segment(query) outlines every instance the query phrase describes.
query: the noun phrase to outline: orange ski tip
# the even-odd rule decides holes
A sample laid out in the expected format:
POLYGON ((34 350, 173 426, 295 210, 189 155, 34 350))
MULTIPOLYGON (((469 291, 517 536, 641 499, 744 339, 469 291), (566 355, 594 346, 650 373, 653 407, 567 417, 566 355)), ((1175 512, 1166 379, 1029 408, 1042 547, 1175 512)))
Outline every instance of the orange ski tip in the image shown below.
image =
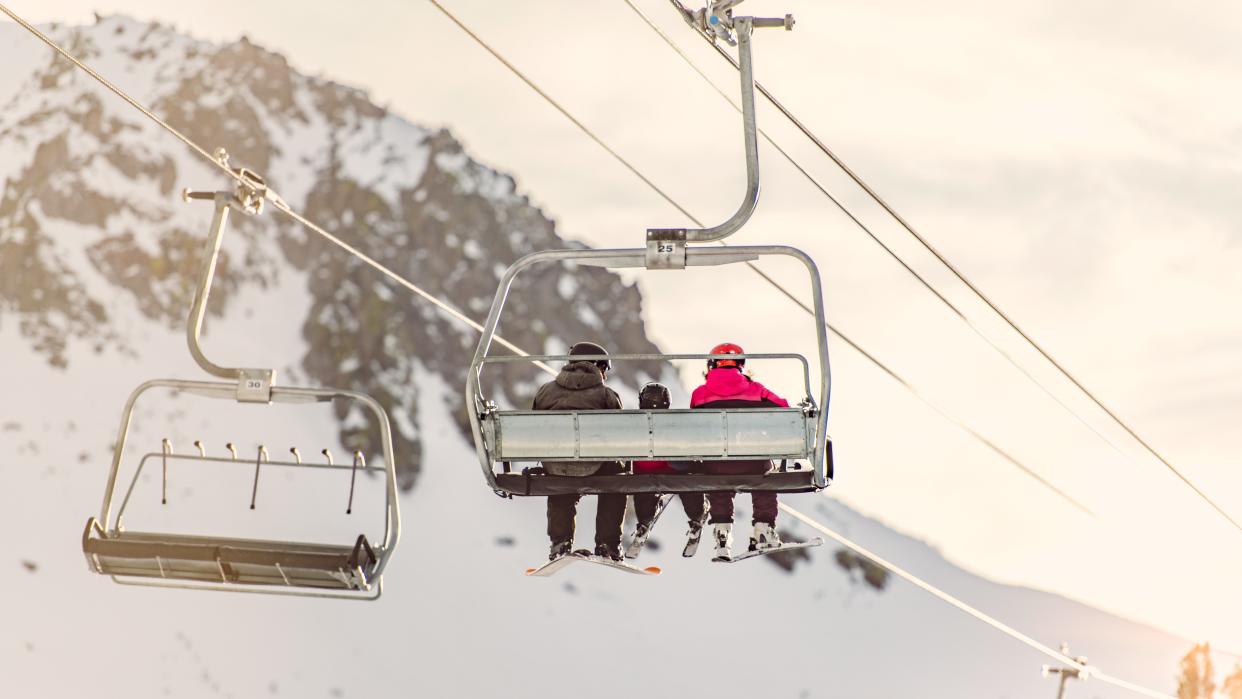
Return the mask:
POLYGON ((655 575, 661 574, 662 570, 659 566, 651 566, 643 569, 648 573, 655 575))
POLYGON ((536 568, 529 568, 525 570, 525 575, 531 575, 538 569, 536 568))

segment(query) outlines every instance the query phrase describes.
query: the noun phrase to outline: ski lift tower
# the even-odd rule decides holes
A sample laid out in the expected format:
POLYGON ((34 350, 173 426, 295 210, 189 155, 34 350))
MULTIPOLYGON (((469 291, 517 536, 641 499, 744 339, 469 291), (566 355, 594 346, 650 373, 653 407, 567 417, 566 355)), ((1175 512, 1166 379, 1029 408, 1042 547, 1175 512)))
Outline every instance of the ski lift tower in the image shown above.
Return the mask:
POLYGON ((1089 662, 1085 656, 1070 656, 1068 645, 1063 643, 1060 648, 1061 654, 1067 657, 1072 657, 1077 666, 1067 666, 1055 667, 1044 665, 1041 671, 1042 676, 1046 678, 1056 674, 1059 678, 1057 699, 1065 699, 1067 682, 1072 679, 1086 680, 1089 676, 1085 668, 1089 662))

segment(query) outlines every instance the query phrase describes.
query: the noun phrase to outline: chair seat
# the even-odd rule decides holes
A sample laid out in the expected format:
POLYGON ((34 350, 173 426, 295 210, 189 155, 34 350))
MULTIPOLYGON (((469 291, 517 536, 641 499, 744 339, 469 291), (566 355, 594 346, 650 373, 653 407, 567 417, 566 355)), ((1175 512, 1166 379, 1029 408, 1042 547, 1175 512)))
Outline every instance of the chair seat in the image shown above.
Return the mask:
POLYGON ((366 537, 360 535, 353 546, 345 546, 134 532, 122 532, 110 537, 90 536, 97 531, 93 517, 84 535, 83 550, 93 569, 100 574, 228 584, 264 585, 361 591, 369 589, 377 559, 366 537))
POLYGON ((496 481, 501 490, 516 496, 540 496, 578 494, 624 493, 735 492, 767 491, 793 493, 819 491, 813 482, 813 473, 809 470, 751 475, 661 474, 635 474, 575 477, 571 476, 558 476, 528 472, 524 473, 496 474, 496 481))

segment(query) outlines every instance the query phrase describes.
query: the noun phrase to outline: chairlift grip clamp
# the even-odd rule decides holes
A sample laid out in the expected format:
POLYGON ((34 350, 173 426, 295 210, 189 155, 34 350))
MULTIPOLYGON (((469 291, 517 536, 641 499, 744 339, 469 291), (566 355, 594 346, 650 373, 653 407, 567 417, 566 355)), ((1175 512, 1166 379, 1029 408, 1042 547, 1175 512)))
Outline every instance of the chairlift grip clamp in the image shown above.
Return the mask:
POLYGON ((779 18, 751 17, 734 17, 733 10, 744 0, 713 0, 707 7, 694 11, 689 11, 678 3, 679 8, 685 20, 713 41, 721 39, 731 46, 737 46, 737 40, 734 35, 734 31, 743 31, 748 34, 753 28, 783 28, 787 31, 792 31, 795 21, 791 13, 779 18), (744 26, 738 27, 738 22, 744 26))
MULTIPOLYGON (((275 193, 270 192, 264 178, 256 172, 245 167, 235 168, 229 167, 230 156, 224 148, 217 148, 214 154, 215 160, 233 174, 238 182, 229 202, 231 207, 245 214, 258 215, 262 213, 264 200, 275 193)), ((182 191, 183 201, 200 200, 211 200, 215 198, 215 193, 211 192, 191 190, 187 188, 182 191)))
POLYGON ((244 167, 233 168, 229 166, 230 154, 222 147, 217 147, 213 154, 216 160, 221 166, 230 170, 237 180, 237 184, 231 205, 238 210, 251 215, 258 215, 262 212, 264 200, 269 192, 264 178, 256 172, 244 167))

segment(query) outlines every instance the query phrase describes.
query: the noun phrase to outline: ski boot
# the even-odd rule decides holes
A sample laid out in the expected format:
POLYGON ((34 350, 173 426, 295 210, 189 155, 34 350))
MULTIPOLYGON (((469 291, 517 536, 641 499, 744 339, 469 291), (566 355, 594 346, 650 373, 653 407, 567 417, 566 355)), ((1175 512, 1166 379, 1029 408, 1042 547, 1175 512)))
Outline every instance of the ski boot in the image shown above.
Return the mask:
POLYGON ((731 560, 732 529, 732 523, 716 523, 714 527, 713 535, 715 543, 715 551, 712 561, 719 562, 726 562, 731 560))
POLYGON ((551 544, 549 555, 549 560, 555 560, 569 554, 572 549, 572 541, 568 541, 555 542, 551 544))
POLYGON ((654 522, 639 522, 637 527, 625 552, 625 557, 631 559, 637 558, 642 549, 645 545, 651 533, 654 522))
POLYGON ((754 551, 778 548, 782 545, 780 538, 773 524, 762 522, 755 522, 753 532, 749 544, 749 551, 754 551))
POLYGON ((607 558, 622 563, 624 559, 620 547, 620 543, 617 544, 598 544, 595 546, 594 555, 603 558, 607 558))
POLYGON ((682 553, 682 557, 692 557, 696 554, 702 535, 703 529, 707 522, 708 515, 706 511, 698 520, 690 520, 686 543, 682 553))

